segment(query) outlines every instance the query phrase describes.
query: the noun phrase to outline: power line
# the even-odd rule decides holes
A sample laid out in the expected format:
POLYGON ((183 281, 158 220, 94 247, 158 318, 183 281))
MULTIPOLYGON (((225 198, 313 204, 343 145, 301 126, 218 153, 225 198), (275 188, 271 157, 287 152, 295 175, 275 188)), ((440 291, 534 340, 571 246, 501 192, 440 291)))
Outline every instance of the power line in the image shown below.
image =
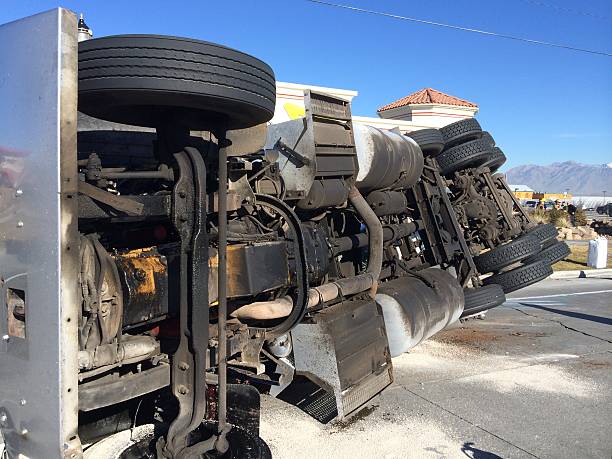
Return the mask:
POLYGON ((541 45, 565 49, 580 52, 612 57, 611 53, 583 48, 580 48, 567 45, 520 37, 482 30, 437 22, 389 13, 365 9, 343 4, 339 4, 320 0, 306 0, 306 1, 331 7, 339 8, 357 12, 381 16, 424 24, 479 34, 518 41, 532 44, 541 45))

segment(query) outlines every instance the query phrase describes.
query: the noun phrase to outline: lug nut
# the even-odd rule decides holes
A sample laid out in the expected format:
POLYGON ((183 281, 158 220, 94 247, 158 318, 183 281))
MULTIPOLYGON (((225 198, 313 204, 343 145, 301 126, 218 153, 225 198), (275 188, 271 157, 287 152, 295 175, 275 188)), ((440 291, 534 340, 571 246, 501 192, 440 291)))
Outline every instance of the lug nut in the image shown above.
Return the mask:
POLYGON ((178 388, 178 392, 182 395, 186 395, 189 391, 187 387, 183 385, 180 385, 178 388))

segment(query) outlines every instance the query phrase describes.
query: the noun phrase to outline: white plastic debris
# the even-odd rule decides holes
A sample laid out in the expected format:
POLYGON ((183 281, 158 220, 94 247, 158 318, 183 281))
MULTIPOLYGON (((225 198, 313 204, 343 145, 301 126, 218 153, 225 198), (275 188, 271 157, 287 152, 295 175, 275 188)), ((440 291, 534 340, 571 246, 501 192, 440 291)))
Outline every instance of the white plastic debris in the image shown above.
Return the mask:
POLYGON ((598 237, 597 239, 589 241, 589 248, 587 262, 587 266, 597 269, 602 269, 607 267, 607 246, 608 242, 606 238, 598 237))

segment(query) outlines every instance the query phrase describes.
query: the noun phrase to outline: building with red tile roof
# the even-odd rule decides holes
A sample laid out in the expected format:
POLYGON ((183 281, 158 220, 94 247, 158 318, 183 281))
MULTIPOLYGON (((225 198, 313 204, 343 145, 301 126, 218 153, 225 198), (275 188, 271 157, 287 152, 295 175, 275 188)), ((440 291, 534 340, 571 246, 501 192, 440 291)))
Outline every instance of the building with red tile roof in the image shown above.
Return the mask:
POLYGON ((381 107, 377 111, 379 117, 389 120, 406 121, 419 126, 438 128, 459 120, 473 117, 478 111, 478 104, 442 92, 432 88, 424 88, 409 95, 381 107))
MULTIPOLYGON (((474 116, 478 110, 477 104, 442 92, 432 88, 425 88, 379 108, 376 117, 352 115, 354 121, 383 129, 390 129, 397 128, 404 133, 426 128, 439 128, 456 121, 474 116)), ((277 82, 277 99, 275 115, 271 122, 277 123, 304 116, 304 91, 309 89, 318 92, 342 98, 350 101, 358 95, 358 91, 281 82, 277 82)))
POLYGON ((433 104, 450 105, 468 107, 473 107, 478 108, 477 104, 468 101, 442 92, 431 88, 424 88, 420 90, 384 106, 379 108, 377 111, 379 113, 383 111, 410 105, 423 104, 433 104))

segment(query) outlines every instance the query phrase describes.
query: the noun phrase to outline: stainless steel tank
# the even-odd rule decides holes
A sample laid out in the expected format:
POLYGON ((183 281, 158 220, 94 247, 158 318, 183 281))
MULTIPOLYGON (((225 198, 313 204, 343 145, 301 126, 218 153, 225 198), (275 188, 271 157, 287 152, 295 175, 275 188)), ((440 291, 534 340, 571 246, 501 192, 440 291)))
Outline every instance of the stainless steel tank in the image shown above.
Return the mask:
POLYGON ((441 269, 435 268, 429 268, 418 272, 418 277, 407 276, 380 284, 376 297, 376 301, 382 308, 391 357, 396 357, 458 320, 464 308, 464 297, 463 290, 457 279, 441 269))
POLYGON ((424 161, 421 149, 412 139, 396 132, 382 130, 366 125, 353 122, 355 143, 359 166, 359 172, 357 178, 357 186, 360 191, 368 192, 374 190, 386 188, 399 189, 405 189, 415 184, 418 180, 422 173, 424 161))

